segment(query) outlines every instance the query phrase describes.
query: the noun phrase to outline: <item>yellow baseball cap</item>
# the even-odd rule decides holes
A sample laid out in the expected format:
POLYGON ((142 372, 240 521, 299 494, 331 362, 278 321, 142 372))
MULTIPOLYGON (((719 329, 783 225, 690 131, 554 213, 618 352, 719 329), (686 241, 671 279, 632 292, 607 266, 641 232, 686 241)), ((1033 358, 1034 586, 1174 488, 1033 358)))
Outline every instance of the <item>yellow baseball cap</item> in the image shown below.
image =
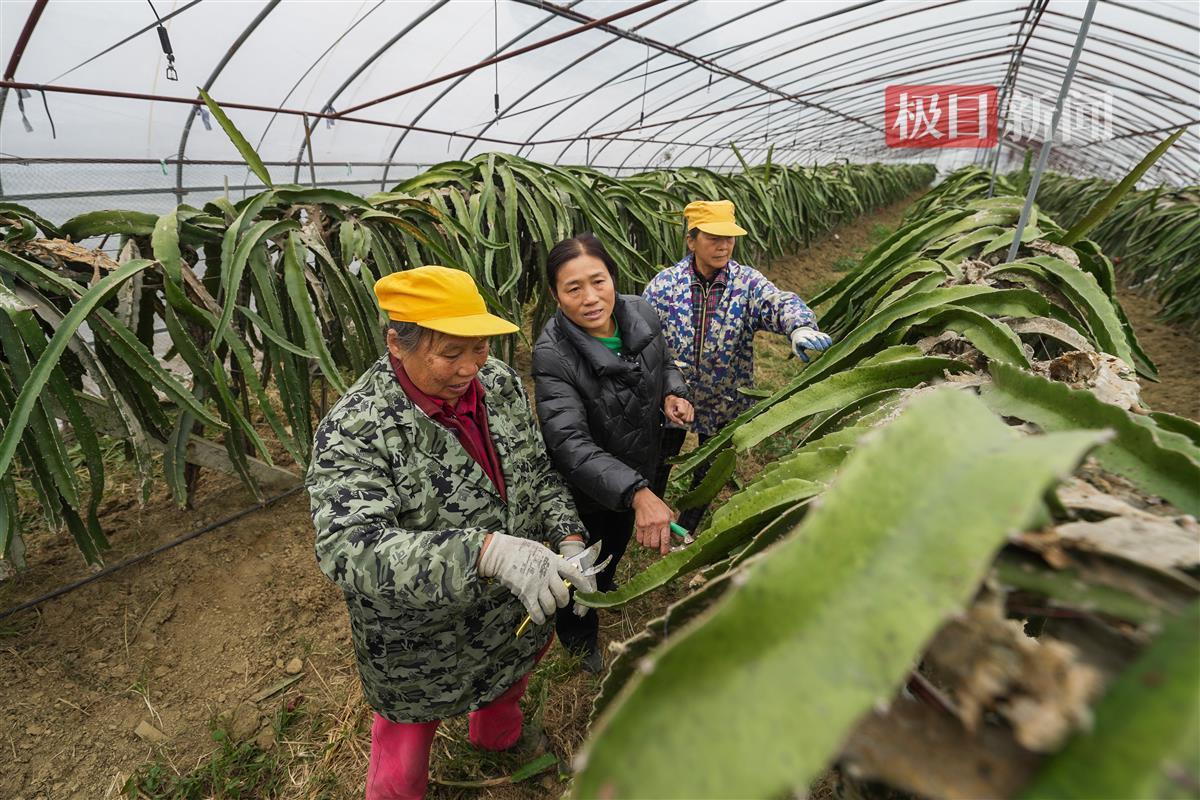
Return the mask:
POLYGON ((384 276, 373 285, 380 306, 391 320, 414 323, 420 326, 454 336, 481 337, 514 333, 518 330, 518 326, 488 312, 483 298, 470 274, 461 270, 433 265, 400 271, 384 276))
POLYGON ((715 236, 744 236, 748 232, 735 223, 735 208, 733 202, 726 200, 718 201, 695 201, 688 204, 684 211, 687 230, 690 231, 695 228, 715 236))

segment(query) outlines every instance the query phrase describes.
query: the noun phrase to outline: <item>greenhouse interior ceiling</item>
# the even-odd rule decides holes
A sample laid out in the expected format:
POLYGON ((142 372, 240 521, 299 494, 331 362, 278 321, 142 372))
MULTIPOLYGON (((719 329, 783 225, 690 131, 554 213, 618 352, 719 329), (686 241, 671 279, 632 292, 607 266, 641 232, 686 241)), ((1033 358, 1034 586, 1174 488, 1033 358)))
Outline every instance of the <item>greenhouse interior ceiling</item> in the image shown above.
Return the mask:
MULTIPOLYGON (((1088 5, 1074 0, 949 0, 944 2, 651 0, 628 2, 513 0, 441 0, 312 2, 189 0, 114 3, 5 0, 0 6, 0 50, 5 68, 0 97, 0 193, 58 219, 98 205, 156 211, 227 190, 243 193, 260 186, 199 100, 200 87, 220 103, 280 180, 373 193, 431 165, 492 151, 622 173, 687 165, 726 171, 748 163, 927 161, 946 169, 973 162, 1010 170, 1043 141, 1088 5), (887 86, 993 86, 998 100, 999 147, 933 149, 889 146, 884 110, 887 86)), ((1196 184, 1200 167, 1200 3, 1102 1, 1094 7, 1048 164, 1051 170, 1118 178, 1170 132, 1188 126, 1184 136, 1144 179, 1145 183, 1196 184)))

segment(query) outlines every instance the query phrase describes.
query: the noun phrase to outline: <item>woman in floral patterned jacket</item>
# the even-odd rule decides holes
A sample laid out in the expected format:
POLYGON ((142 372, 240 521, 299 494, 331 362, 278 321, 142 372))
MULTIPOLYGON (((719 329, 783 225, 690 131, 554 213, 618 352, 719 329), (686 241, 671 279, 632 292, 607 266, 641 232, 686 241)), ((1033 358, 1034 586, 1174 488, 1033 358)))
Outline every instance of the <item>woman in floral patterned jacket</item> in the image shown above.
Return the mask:
MULTIPOLYGON (((702 443, 752 405, 754 399, 738 392, 738 388, 754 386, 753 336, 761 330, 788 336, 796 356, 808 362, 807 350, 824 350, 832 343, 829 336, 818 331, 814 312, 794 293, 780 290, 756 269, 731 260, 735 239, 747 232, 736 223, 732 201, 692 202, 685 208, 687 257, 654 277, 642 295, 658 314, 666 337, 691 391, 695 414, 694 427, 702 443)), ((685 430, 672 428, 663 439, 663 460, 677 454, 684 440, 685 430)), ((681 513, 680 524, 693 531, 707 509, 702 507, 681 513)), ((700 480, 707 468, 697 469, 694 480, 700 480)), ((659 478, 670 468, 663 464, 659 478)))

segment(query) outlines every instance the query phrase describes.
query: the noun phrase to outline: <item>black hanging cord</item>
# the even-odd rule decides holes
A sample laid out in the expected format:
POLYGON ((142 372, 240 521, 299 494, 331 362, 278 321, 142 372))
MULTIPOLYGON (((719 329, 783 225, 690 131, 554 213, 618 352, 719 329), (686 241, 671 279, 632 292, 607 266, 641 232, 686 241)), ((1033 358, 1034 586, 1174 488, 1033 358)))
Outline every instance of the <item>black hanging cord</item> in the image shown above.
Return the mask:
POLYGON ((645 113, 645 106, 648 83, 648 79, 650 55, 650 45, 647 40, 646 54, 643 84, 643 91, 641 99, 641 109, 639 121, 639 125, 644 125, 645 113))
MULTIPOLYGON (((499 73, 498 75, 499 64, 497 61, 494 65, 494 110, 495 116, 498 120, 500 114, 499 73)), ((494 52, 499 55, 498 16, 498 0, 493 0, 494 6, 494 52)))
POLYGON ((48 103, 45 90, 40 92, 45 112, 51 127, 52 139, 56 139, 56 130, 54 122, 48 106, 48 103))
POLYGON ((154 6, 152 0, 147 0, 158 22, 156 29, 164 55, 168 58, 168 65, 166 69, 166 78, 170 81, 178 81, 178 75, 174 65, 175 57, 168 33, 162 22, 162 20, 154 6))

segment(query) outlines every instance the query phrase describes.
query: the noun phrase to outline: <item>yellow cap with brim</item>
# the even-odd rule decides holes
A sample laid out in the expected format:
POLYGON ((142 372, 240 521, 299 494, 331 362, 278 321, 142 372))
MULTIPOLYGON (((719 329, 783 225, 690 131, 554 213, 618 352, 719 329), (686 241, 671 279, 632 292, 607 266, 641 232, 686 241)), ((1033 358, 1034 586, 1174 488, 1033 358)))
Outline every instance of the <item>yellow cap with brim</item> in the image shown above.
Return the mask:
POLYGON ((735 223, 735 205, 729 200, 720 200, 718 201, 695 201, 688 204, 684 211, 687 230, 698 229, 713 236, 747 236, 747 231, 735 223))
POLYGON ((411 323, 450 335, 465 337, 484 337, 514 333, 519 329, 517 325, 488 312, 484 300, 471 276, 465 271, 432 265, 402 271, 386 275, 375 283, 374 288, 380 307, 391 320, 411 323))

